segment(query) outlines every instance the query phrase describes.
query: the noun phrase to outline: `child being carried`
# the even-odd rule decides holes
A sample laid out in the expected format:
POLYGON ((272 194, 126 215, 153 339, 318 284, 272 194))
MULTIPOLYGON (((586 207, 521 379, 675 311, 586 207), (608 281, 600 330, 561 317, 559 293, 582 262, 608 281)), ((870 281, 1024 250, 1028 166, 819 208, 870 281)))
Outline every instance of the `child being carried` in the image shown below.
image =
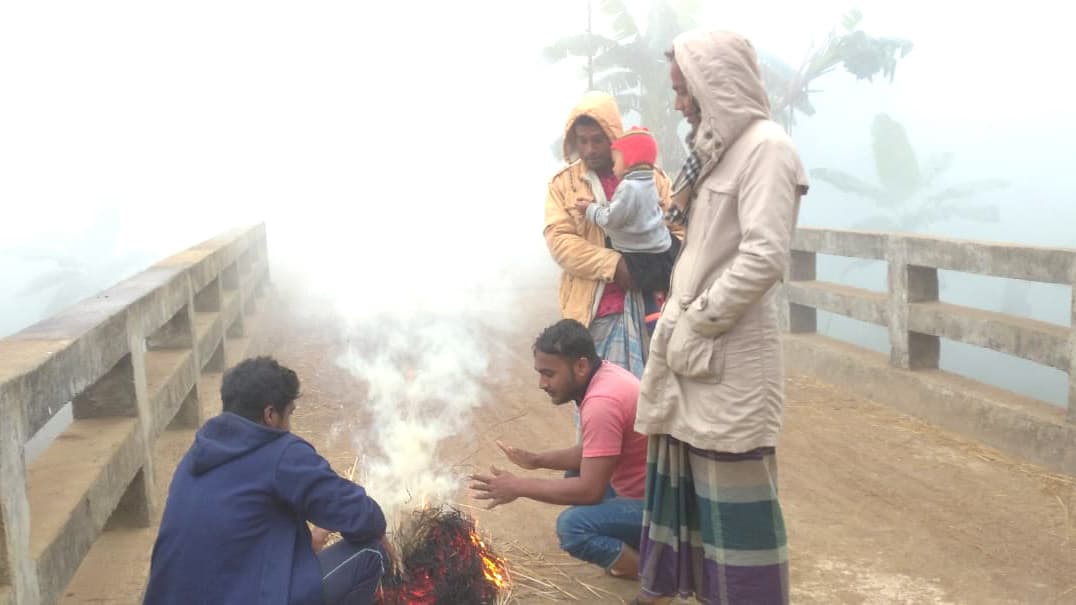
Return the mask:
POLYGON ((679 240, 671 235, 665 223, 654 178, 654 166, 657 154, 657 144, 646 128, 632 128, 611 145, 614 164, 613 171, 620 180, 611 200, 603 204, 580 199, 576 204, 577 208, 585 213, 587 219, 601 227, 609 238, 613 248, 622 253, 635 285, 644 292, 663 293, 667 291, 673 264, 681 246, 679 240))

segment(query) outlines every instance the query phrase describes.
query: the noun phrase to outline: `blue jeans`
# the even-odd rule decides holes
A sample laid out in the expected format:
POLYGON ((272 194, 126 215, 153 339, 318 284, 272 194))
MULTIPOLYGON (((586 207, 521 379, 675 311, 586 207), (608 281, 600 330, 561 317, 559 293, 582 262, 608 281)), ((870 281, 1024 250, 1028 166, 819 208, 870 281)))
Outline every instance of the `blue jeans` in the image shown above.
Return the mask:
POLYGON ((323 584, 327 605, 369 605, 375 602, 375 594, 386 568, 385 562, 387 558, 380 542, 357 544, 351 543, 346 540, 341 540, 317 554, 321 567, 323 584))
POLYGON ((610 487, 600 504, 573 506, 566 509, 557 518, 556 530, 561 548, 571 556, 607 569, 619 558, 622 548, 625 544, 638 551, 641 538, 644 500, 618 497, 610 487))

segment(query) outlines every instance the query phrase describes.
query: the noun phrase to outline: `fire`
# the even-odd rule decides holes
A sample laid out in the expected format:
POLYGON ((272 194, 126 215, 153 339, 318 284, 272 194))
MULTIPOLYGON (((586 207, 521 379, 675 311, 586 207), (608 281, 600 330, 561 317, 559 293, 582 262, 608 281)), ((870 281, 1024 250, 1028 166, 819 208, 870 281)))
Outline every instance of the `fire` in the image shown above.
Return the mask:
POLYGON ((387 605, 493 605, 497 600, 498 594, 510 586, 507 564, 482 539, 476 528, 475 519, 453 508, 445 506, 415 510, 396 536, 402 567, 386 579, 381 602, 387 605))
POLYGON ((489 550, 479 536, 476 531, 472 530, 470 534, 472 544, 477 547, 481 558, 485 578, 495 585, 499 590, 507 587, 509 583, 507 577, 507 568, 504 561, 498 557, 492 556, 489 550))

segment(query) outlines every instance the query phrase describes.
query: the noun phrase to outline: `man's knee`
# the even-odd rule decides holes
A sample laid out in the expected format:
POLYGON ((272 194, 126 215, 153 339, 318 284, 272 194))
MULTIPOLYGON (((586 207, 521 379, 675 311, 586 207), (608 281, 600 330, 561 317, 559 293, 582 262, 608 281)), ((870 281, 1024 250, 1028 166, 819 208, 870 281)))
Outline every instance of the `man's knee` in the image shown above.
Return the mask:
POLYGON ((561 549, 571 554, 578 549, 586 540, 586 535, 581 508, 573 506, 565 509, 560 514, 557 519, 556 526, 556 531, 560 544, 561 549))
POLYGON ((331 605, 341 603, 372 603, 377 586, 386 570, 388 558, 379 542, 359 545, 341 541, 319 554, 327 603, 331 605))

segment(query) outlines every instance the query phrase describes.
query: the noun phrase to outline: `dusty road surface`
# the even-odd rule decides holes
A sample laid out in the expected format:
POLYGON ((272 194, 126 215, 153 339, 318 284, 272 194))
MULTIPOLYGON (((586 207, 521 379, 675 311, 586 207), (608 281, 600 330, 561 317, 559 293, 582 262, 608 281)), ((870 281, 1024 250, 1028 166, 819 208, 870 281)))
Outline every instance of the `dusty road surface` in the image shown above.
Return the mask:
MULTIPOLYGON (((1052 474, 804 376, 791 373, 789 377, 786 425, 778 451, 782 500, 790 535, 792 602, 802 604, 929 604, 1076 603, 1076 479, 1052 474)), ((477 343, 488 364, 468 427, 442 442, 437 453, 438 467, 462 475, 496 466, 511 467, 493 443, 498 439, 533 450, 570 446, 575 431, 570 404, 555 408, 537 387, 529 348, 539 329, 558 318, 549 295, 522 306, 530 313, 493 324, 473 321, 459 351, 477 343)), ((387 341, 386 329, 343 330, 338 323, 300 310, 286 300, 278 300, 262 320, 262 349, 299 371, 304 390, 292 428, 315 444, 343 475, 358 455, 375 455, 368 436, 379 430, 364 411, 368 387, 336 362, 348 345, 375 351, 387 341)), ((560 507, 520 500, 487 512, 462 489, 452 498, 462 509, 475 515, 493 547, 508 559, 515 578, 510 603, 624 603, 634 595, 634 583, 607 577, 598 569, 574 561, 559 551, 553 528, 560 507)), ((70 588, 63 603, 137 603, 155 530, 150 528, 133 553, 111 553, 142 563, 108 571, 108 561, 95 561, 70 588)), ((189 437, 162 441, 157 448, 172 448, 176 458, 189 444, 189 437)), ((161 468, 156 479, 162 499, 172 472, 161 468)), ((220 402, 205 402, 208 411, 220 402)))
MULTIPOLYGON (((1076 603, 1076 479, 1052 474, 869 401, 856 398, 809 377, 792 373, 788 378, 788 410, 779 455, 782 498, 790 535, 793 602, 808 604, 1076 603)), ((487 469, 491 464, 512 468, 493 443, 499 439, 534 450, 570 446, 575 429, 569 406, 555 407, 536 386, 529 346, 540 327, 556 319, 556 310, 539 304, 540 311, 510 329, 477 327, 474 334, 490 357, 480 405, 472 419, 471 430, 447 440, 439 450, 440 462, 462 474, 487 469)), ((634 583, 607 577, 601 571, 573 561, 559 551, 552 529, 560 507, 520 500, 487 512, 463 489, 454 500, 479 519, 480 527, 516 569, 513 602, 621 603, 634 596, 634 583)), ((330 325, 281 316, 270 349, 301 373, 305 394, 292 426, 326 452, 335 468, 344 473, 358 452, 349 438, 341 438, 341 413, 352 427, 363 423, 350 406, 362 398, 366 387, 333 361, 350 337, 330 325)))

